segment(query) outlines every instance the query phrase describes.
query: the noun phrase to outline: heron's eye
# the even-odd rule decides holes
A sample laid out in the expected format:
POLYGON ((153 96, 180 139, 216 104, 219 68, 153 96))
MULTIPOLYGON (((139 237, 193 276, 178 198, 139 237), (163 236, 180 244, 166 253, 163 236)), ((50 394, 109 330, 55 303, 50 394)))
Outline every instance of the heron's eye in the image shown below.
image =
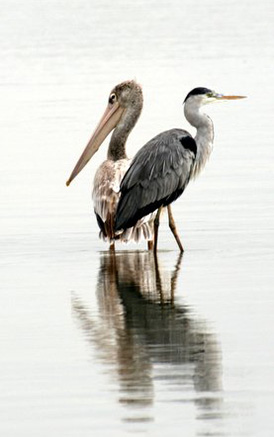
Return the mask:
POLYGON ((115 93, 111 93, 109 97, 109 103, 112 104, 117 100, 117 97, 115 93))
POLYGON ((213 92, 209 92, 208 94, 207 92, 207 97, 211 98, 212 96, 213 98, 213 92))

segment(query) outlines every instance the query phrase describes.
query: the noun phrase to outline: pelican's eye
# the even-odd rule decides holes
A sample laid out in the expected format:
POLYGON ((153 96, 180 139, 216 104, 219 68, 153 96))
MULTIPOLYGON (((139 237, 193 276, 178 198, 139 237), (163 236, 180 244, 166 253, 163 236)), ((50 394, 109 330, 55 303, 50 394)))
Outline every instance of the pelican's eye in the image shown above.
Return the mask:
POLYGON ((117 97, 115 93, 111 93, 109 97, 109 103, 112 104, 117 100, 117 97))

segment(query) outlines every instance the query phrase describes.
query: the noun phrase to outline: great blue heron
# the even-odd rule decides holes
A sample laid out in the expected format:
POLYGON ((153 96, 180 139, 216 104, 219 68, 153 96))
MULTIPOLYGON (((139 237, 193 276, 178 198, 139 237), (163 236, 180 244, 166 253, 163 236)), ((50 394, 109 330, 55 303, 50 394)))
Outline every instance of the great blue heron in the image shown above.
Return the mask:
POLYGON ((132 80, 126 81, 114 87, 109 96, 107 107, 88 144, 83 152, 67 182, 68 186, 72 181, 88 162, 98 149, 109 133, 114 129, 109 145, 107 159, 100 166, 96 172, 94 179, 94 184, 92 196, 94 205, 94 209, 100 230, 100 237, 110 243, 110 248, 114 248, 114 240, 118 239, 124 242, 131 240, 138 241, 143 237, 146 241, 147 239, 150 247, 153 236, 153 217, 149 216, 136 221, 132 227, 128 226, 118 235, 114 235, 114 219, 119 196, 120 183, 124 175, 130 164, 130 160, 127 157, 125 147, 128 136, 135 125, 141 113, 143 104, 143 96, 141 86, 132 80))
POLYGON ((114 231, 119 232, 135 225, 139 220, 158 209, 157 215, 155 219, 154 240, 154 251, 157 251, 158 230, 161 208, 168 207, 169 225, 182 252, 183 248, 176 230, 175 223, 171 211, 170 204, 182 194, 190 179, 198 175, 205 164, 212 150, 214 134, 213 121, 200 109, 204 105, 216 101, 239 99, 244 96, 225 96, 206 88, 198 87, 189 92, 184 101, 184 114, 189 123, 198 130, 194 139, 187 131, 180 129, 172 129, 161 133, 152 139, 137 152, 121 183, 121 194, 117 208, 114 231))

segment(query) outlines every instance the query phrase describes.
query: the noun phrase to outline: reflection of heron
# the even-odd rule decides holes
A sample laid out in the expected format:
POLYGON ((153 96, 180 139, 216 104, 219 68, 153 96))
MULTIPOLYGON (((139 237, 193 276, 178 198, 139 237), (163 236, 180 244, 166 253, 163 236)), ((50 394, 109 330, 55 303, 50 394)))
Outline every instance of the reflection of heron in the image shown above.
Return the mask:
POLYGON ((114 217, 119 197, 120 182, 129 166, 130 161, 127 157, 125 147, 128 136, 135 125, 140 115, 143 104, 142 88, 134 81, 126 81, 114 87, 109 96, 108 105, 103 116, 93 134, 88 144, 76 165, 70 177, 67 182, 67 186, 72 181, 88 162, 100 146, 109 133, 114 129, 110 142, 108 150, 107 160, 102 163, 95 174, 94 182, 93 195, 94 209, 100 230, 100 237, 109 242, 112 248, 114 247, 114 239, 118 239, 123 242, 131 240, 138 241, 142 238, 148 240, 152 239, 153 228, 150 216, 137 221, 133 227, 127 229, 118 235, 114 236, 114 217))
POLYGON ((151 140, 137 152, 121 183, 121 196, 118 204, 115 223, 115 231, 125 230, 135 225, 137 221, 158 209, 155 221, 154 250, 157 251, 157 243, 159 220, 162 207, 168 207, 169 223, 171 229, 182 252, 183 248, 176 230, 175 223, 171 213, 170 204, 182 194, 190 179, 196 176, 204 166, 211 152, 214 134, 212 120, 200 110, 203 105, 216 101, 236 99, 243 98, 239 96, 226 96, 218 94, 206 88, 195 88, 186 96, 184 110, 185 118, 198 130, 194 139, 187 131, 180 129, 172 129, 161 133, 151 140))
POLYGON ((187 307, 177 304, 174 295, 181 262, 181 256, 175 263, 173 271, 160 267, 160 260, 156 260, 151 252, 121 252, 117 254, 102 254, 97 287, 99 310, 99 318, 95 319, 87 307, 79 298, 73 297, 73 313, 78 320, 87 339, 93 344, 97 345, 103 363, 111 364, 118 375, 120 387, 120 402, 133 406, 146 407, 154 402, 158 376, 182 399, 188 395, 190 386, 194 387, 198 398, 195 402, 203 408, 202 399, 207 403, 206 408, 214 408, 214 403, 209 394, 220 390, 220 357, 217 343, 214 335, 210 333, 206 324, 189 311, 187 307), (203 397, 202 392, 208 393, 203 397))

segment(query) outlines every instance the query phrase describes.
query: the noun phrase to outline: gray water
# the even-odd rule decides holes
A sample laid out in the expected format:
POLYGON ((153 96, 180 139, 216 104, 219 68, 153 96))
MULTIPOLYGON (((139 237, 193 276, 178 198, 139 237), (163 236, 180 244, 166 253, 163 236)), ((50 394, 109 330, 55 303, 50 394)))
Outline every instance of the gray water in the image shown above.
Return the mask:
POLYGON ((274 247, 273 204, 274 25, 274 6, 272 1, 177 0, 124 2, 82 0, 68 1, 1 0, 0 52, 1 220, 1 291, 0 322, 1 363, 0 420, 1 436, 126 436, 134 434, 154 436, 272 436, 274 431, 273 251, 274 247), (247 95, 249 99, 206 107, 215 124, 215 149, 203 173, 174 205, 172 209, 186 250, 181 259, 164 217, 160 229, 159 254, 156 260, 146 252, 145 244, 119 246, 116 256, 110 255, 105 244, 98 239, 98 231, 90 199, 91 183, 95 170, 106 156, 107 144, 103 145, 90 163, 68 189, 65 182, 104 110, 111 87, 133 77, 143 85, 145 104, 142 116, 129 140, 128 151, 131 156, 149 139, 160 131, 174 127, 188 127, 183 117, 182 101, 189 90, 197 86, 206 86, 222 93, 247 95))

